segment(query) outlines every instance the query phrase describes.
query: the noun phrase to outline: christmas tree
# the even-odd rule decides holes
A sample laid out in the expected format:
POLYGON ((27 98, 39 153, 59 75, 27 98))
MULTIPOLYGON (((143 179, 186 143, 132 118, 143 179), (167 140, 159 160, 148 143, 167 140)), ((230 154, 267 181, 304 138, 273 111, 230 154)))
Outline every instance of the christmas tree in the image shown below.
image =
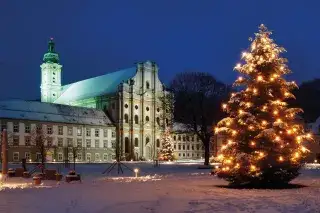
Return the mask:
POLYGON ((271 32, 262 24, 254 39, 248 39, 252 42, 248 52, 242 53, 243 64, 237 64, 235 70, 240 73, 240 77, 235 81, 234 86, 240 87, 239 92, 231 94, 230 100, 222 105, 223 110, 227 112, 229 117, 222 119, 217 125, 215 129, 216 134, 221 133, 225 134, 227 137, 226 143, 222 147, 218 158, 222 162, 221 167, 216 170, 216 175, 230 182, 230 184, 249 184, 261 186, 265 185, 286 184, 299 175, 299 169, 301 168, 303 159, 309 150, 303 146, 304 142, 312 140, 311 134, 305 132, 302 122, 298 118, 297 114, 301 113, 303 109, 295 108, 289 108, 286 101, 291 98, 295 98, 291 91, 298 86, 293 82, 287 82, 282 76, 291 72, 286 64, 287 60, 279 55, 286 50, 280 47, 270 38, 271 32))
POLYGON ((162 160, 166 161, 170 161, 174 160, 174 150, 172 146, 172 141, 169 129, 166 129, 165 132, 164 131, 161 141, 162 139, 162 147, 160 153, 161 156, 160 156, 162 160))

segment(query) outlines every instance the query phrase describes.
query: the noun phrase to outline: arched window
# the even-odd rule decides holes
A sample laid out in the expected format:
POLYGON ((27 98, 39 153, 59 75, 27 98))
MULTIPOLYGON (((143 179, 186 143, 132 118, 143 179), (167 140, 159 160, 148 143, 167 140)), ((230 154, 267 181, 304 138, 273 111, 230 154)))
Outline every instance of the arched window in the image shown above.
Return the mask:
POLYGON ((138 147, 139 146, 138 139, 139 138, 135 138, 134 141, 135 147, 138 147))
POLYGON ((148 123, 149 120, 149 116, 145 116, 147 117, 145 118, 148 123))
POLYGON ((146 143, 147 145, 150 141, 150 139, 147 135, 146 139, 146 143))
POLYGON ((125 123, 128 123, 129 118, 127 113, 126 115, 125 113, 124 118, 125 123))
POLYGON ((165 120, 166 122, 167 127, 169 125, 169 121, 167 118, 165 120))
POLYGON ((123 105, 126 107, 124 108, 128 108, 128 104, 123 105))
POLYGON ((175 142, 176 140, 176 136, 175 134, 173 138, 174 140, 175 142))
POLYGON ((181 141, 181 136, 179 134, 178 139, 178 141, 181 141))
POLYGON ((129 153, 129 138, 127 137, 125 137, 125 153, 129 153))
POLYGON ((135 109, 137 110, 138 109, 138 105, 135 105, 135 109))
POLYGON ((156 119, 157 124, 160 125, 160 118, 158 116, 156 119))
POLYGON ((146 85, 146 89, 150 89, 150 84, 147 80, 146 85))
POLYGON ((139 120, 138 115, 135 115, 134 118, 135 124, 138 124, 139 122, 139 120))
POLYGON ((156 146, 159 147, 160 147, 160 140, 158 138, 156 141, 156 146))

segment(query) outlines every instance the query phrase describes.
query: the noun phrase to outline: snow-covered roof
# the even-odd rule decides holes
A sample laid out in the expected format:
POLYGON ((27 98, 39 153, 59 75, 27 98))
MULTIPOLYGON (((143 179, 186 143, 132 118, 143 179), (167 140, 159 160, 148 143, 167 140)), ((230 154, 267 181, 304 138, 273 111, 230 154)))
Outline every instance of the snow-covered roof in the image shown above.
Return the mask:
POLYGON ((39 121, 46 122, 69 123, 75 124, 96 125, 103 126, 112 125, 112 123, 105 113, 101 110, 64 105, 32 101, 18 100, 11 100, 7 101, 0 101, 0 118, 13 119, 21 119, 39 121))
POLYGON ((124 81, 126 81, 133 77, 136 73, 136 66, 131 68, 125 69, 110 73, 100 76, 84 80, 63 86, 61 96, 54 102, 60 104, 65 104, 73 101, 86 99, 116 92, 119 84, 124 81))
POLYGON ((175 132, 187 132, 188 130, 185 124, 183 123, 174 122, 173 124, 172 131, 175 132))

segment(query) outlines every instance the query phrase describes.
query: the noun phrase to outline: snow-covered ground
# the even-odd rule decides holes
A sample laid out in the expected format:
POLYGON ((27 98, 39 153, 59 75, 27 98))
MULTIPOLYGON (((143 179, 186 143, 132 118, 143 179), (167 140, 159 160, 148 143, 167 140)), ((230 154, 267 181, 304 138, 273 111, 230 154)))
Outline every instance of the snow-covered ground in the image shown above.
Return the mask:
MULTIPOLYGON (((108 167, 104 164, 77 164, 77 171, 83 175, 82 183, 74 183, 68 184, 64 182, 58 184, 54 181, 44 181, 43 185, 36 187, 32 183, 31 179, 27 180, 18 178, 13 178, 4 183, 0 192, 0 212, 11 213, 74 213, 116 213, 120 212, 139 213, 164 212, 168 213, 215 212, 229 212, 233 213, 244 212, 253 212, 270 213, 279 212, 315 213, 320 212, 320 170, 315 166, 303 170, 301 175, 293 183, 306 185, 306 187, 293 189, 279 190, 233 189, 223 188, 227 183, 209 174, 209 170, 197 169, 200 164, 192 163, 181 163, 163 164, 156 169, 151 163, 130 163, 124 164, 133 169, 138 168, 140 177, 135 178, 133 172, 123 167, 125 173, 118 176, 116 167, 108 176, 100 174, 108 167)), ((58 165, 50 165, 51 168, 58 165)), ((67 168, 61 171, 66 172, 67 168)))

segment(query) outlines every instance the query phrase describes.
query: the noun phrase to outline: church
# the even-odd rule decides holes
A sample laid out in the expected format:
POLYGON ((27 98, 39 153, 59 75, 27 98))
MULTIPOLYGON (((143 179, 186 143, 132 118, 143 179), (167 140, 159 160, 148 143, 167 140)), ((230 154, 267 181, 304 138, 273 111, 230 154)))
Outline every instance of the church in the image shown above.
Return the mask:
POLYGON ((48 44, 48 51, 44 54, 43 61, 41 65, 41 102, 59 104, 98 109, 103 110, 116 126, 116 132, 122 155, 126 159, 138 159, 141 157, 152 160, 160 147, 160 139, 165 123, 165 118, 162 105, 160 98, 166 94, 165 88, 159 79, 158 74, 158 66, 153 62, 148 61, 143 63, 138 63, 136 66, 88 79, 66 85, 62 85, 62 66, 59 62, 59 55, 55 50, 55 44, 52 38, 48 44))
MULTIPOLYGON (((56 52, 54 39, 50 39, 48 43, 48 51, 44 54, 41 66, 41 84, 40 89, 42 102, 18 100, 0 101, 0 119, 1 131, 7 128, 9 147, 9 161, 18 161, 23 158, 32 161, 37 160, 41 157, 31 144, 32 129, 42 128, 48 137, 46 143, 52 147, 48 157, 48 161, 57 161, 72 160, 73 155, 70 151, 72 147, 80 147, 82 152, 77 154, 77 161, 95 162, 115 160, 117 149, 122 160, 151 160, 157 158, 157 154, 161 147, 161 137, 164 130, 168 126, 172 127, 172 114, 162 99, 169 94, 164 85, 159 79, 158 73, 159 69, 156 63, 149 61, 137 64, 131 68, 123 69, 103 75, 65 85, 62 84, 63 71, 58 52, 56 52)), ((195 136, 181 130, 173 132, 175 154, 178 159, 193 159, 202 157, 204 153, 201 141, 195 136)))

